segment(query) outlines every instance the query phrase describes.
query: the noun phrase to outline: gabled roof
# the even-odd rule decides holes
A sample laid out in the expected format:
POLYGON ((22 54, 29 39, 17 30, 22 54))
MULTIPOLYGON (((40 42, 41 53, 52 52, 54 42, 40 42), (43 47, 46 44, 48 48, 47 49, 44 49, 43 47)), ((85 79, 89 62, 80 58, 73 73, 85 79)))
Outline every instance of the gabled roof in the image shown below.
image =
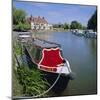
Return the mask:
POLYGON ((48 24, 48 23, 44 17, 39 17, 41 16, 35 17, 32 16, 28 18, 28 21, 31 22, 31 21, 35 23, 36 24, 48 24))

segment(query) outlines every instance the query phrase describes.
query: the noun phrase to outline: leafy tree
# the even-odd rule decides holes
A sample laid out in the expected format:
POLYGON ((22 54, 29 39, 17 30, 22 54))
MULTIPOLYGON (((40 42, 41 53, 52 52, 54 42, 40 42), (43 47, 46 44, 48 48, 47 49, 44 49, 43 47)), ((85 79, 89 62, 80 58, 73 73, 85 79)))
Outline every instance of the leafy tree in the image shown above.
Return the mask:
POLYGON ((16 31, 26 31, 30 29, 31 29, 31 25, 26 21, 26 12, 20 9, 15 9, 17 8, 13 7, 13 29, 16 31))
POLYGON ((26 22, 27 23, 18 22, 20 23, 16 25, 14 29, 14 30, 19 31, 26 31, 30 29, 31 27, 31 25, 30 24, 26 22))
POLYGON ((88 28, 86 26, 82 26, 82 29, 85 30, 88 28))
POLYGON ((82 27, 81 23, 80 23, 76 21, 72 21, 70 27, 72 29, 82 29, 82 27))
POLYGON ((82 29, 83 27, 81 23, 78 23, 78 29, 82 29))
POLYGON ((20 23, 20 22, 24 23, 25 22, 26 12, 20 9, 15 9, 17 8, 13 7, 13 24, 16 25, 20 23))
POLYGON ((56 28, 63 28, 63 24, 59 23, 58 24, 54 24, 53 27, 56 28))
POLYGON ((97 10, 96 10, 89 20, 87 26, 88 29, 94 29, 92 30, 97 31, 97 10))
POLYGON ((53 24, 53 28, 57 28, 59 26, 57 24, 53 24))
POLYGON ((63 28, 63 24, 59 23, 58 24, 58 28, 63 28))
POLYGON ((70 27, 72 29, 76 29, 77 27, 77 21, 72 21, 70 27))
POLYGON ((69 24, 65 23, 64 22, 63 28, 65 29, 69 29, 70 28, 69 24))

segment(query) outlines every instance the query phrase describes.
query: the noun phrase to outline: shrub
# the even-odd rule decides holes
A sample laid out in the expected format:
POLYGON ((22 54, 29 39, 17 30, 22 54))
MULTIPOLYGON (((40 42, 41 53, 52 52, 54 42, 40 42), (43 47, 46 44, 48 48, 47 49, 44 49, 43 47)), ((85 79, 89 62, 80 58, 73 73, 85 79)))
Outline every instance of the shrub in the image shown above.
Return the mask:
POLYGON ((24 23, 18 22, 20 23, 14 26, 14 30, 19 31, 26 31, 31 29, 31 27, 29 23, 24 23))
POLYGON ((16 64, 14 56, 13 57, 13 61, 12 74, 12 86, 13 84, 12 91, 12 95, 15 96, 21 96, 23 93, 23 89, 21 84, 19 84, 19 82, 17 78, 17 75, 16 64))
MULTIPOLYGON (((47 88, 49 85, 47 81, 43 78, 43 74, 41 74, 41 72, 37 69, 33 67, 36 67, 36 65, 32 64, 32 69, 29 69, 29 66, 23 62, 23 61, 22 59, 22 64, 21 62, 19 67, 16 67, 15 60, 16 60, 14 56, 13 60, 14 66, 13 64, 15 70, 16 68, 16 71, 13 70, 13 76, 14 74, 13 80, 15 80, 13 83, 13 87, 14 85, 13 89, 14 93, 13 95, 15 96, 19 95, 24 96, 22 95, 27 96, 33 96, 38 95, 42 93, 47 90, 47 88), (18 88, 14 88, 17 86, 18 86, 18 88), (20 87, 21 85, 21 90, 19 89, 20 87), (14 82, 16 81, 17 83, 14 82)), ((16 41, 17 42, 12 42, 14 43, 13 46, 14 44, 13 49, 15 51, 13 51, 17 56, 19 55, 20 57, 24 55, 24 53, 22 53, 21 46, 20 42, 16 41)), ((47 94, 43 95, 46 96, 47 96, 47 94)))
POLYGON ((37 69, 31 70, 27 67, 23 66, 19 67, 17 71, 18 75, 19 82, 23 87, 23 94, 25 94, 25 96, 33 96, 38 95, 42 93, 46 90, 48 85, 49 85, 46 80, 43 80, 42 75, 37 69))

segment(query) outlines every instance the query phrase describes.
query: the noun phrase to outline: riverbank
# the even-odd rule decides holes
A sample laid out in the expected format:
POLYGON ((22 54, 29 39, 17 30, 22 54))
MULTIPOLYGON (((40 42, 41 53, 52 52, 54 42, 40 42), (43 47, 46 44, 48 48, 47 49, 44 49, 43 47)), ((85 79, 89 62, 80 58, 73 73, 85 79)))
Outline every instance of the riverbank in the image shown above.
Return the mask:
POLYGON ((30 30, 30 32, 35 33, 33 32, 38 33, 45 33, 58 32, 68 32, 69 30, 61 28, 53 28, 55 29, 47 30, 30 30))
POLYGON ((83 30, 71 31, 70 29, 66 30, 68 29, 58 28, 54 28, 56 29, 46 30, 32 30, 29 32, 34 33, 48 33, 61 32, 72 32, 72 34, 79 36, 84 36, 86 38, 92 38, 96 39, 97 37, 97 32, 91 32, 83 30))
MULTIPOLYGON (((43 80, 43 76, 41 72, 36 68, 37 66, 33 64, 31 64, 31 69, 30 69, 28 64, 26 60, 26 56, 25 55, 24 50, 20 41, 15 39, 13 41, 13 78, 12 76, 13 80, 12 78, 13 82, 13 88, 12 86, 13 93, 13 97, 29 96, 34 96, 39 95, 48 89, 49 85, 49 84, 44 78, 43 80)), ((48 93, 43 95, 41 96, 43 97, 48 97, 49 94, 48 93)))

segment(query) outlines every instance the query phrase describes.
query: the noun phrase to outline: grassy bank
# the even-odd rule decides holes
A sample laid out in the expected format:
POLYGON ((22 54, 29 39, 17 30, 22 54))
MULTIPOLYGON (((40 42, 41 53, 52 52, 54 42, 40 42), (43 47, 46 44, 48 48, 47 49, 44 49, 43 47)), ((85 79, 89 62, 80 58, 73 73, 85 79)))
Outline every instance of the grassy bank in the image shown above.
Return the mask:
MULTIPOLYGON (((13 96, 33 96, 38 95, 42 93, 47 90, 47 89, 49 85, 47 81, 43 78, 43 74, 41 74, 41 72, 37 69, 35 69, 33 68, 37 66, 32 65, 33 69, 29 69, 28 65, 26 63, 22 62, 24 60, 19 59, 19 57, 21 58, 24 54, 22 50, 20 42, 16 41, 18 42, 14 41, 13 44, 14 42, 13 47, 13 64, 12 81, 13 79, 12 84, 13 85, 12 90, 13 96)), ((46 95, 43 95, 43 97, 48 96, 48 94, 44 94, 46 95)))

